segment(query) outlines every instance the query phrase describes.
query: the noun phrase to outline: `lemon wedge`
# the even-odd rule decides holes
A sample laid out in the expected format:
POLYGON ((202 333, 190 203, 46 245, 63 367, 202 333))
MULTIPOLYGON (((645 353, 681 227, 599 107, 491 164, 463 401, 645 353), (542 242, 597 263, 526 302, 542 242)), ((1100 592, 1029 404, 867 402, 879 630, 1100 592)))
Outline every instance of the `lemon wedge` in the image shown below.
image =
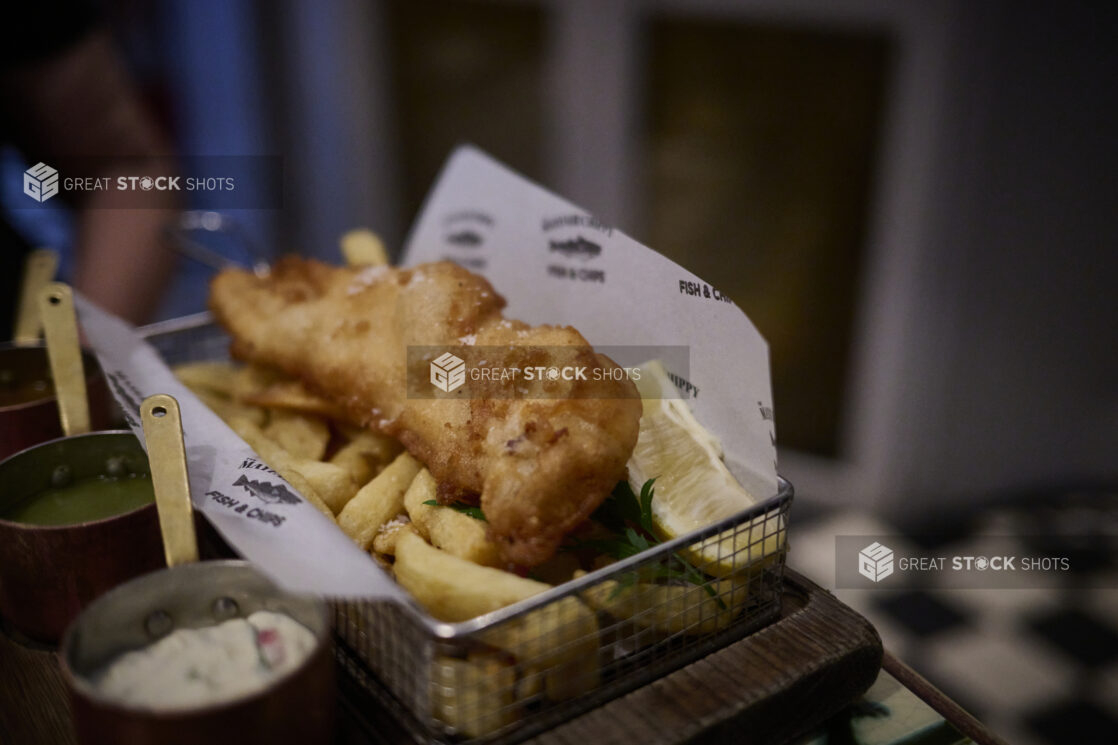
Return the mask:
MULTIPOLYGON (((742 487, 723 463, 721 441, 697 421, 687 404, 681 399, 662 364, 655 360, 640 366, 641 378, 635 381, 642 398, 643 410, 637 443, 628 464, 630 485, 635 494, 640 494, 642 485, 649 479, 656 478, 651 508, 653 527, 661 539, 668 540, 690 533, 732 516, 761 501, 742 487)), ((785 547, 785 527, 782 517, 775 513, 756 518, 750 523, 709 538, 697 546, 681 549, 681 553, 699 569, 713 576, 725 577, 776 557, 785 547)))

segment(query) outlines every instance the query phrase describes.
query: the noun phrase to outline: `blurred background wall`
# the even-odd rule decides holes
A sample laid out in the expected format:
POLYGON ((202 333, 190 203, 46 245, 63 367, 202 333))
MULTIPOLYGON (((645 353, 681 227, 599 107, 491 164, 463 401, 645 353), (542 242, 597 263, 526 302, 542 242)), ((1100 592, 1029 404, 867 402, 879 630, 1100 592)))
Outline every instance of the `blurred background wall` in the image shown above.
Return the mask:
MULTIPOLYGON (((861 505, 903 522, 929 521, 1024 490, 1059 484, 1113 482, 1118 473, 1118 314, 1112 286, 1117 276, 1118 16, 1108 3, 821 0, 238 0, 107 0, 101 4, 132 69, 185 155, 282 154, 286 176, 284 209, 235 214, 266 255, 295 251, 335 261, 339 234, 355 226, 371 226, 397 251, 442 162, 457 143, 470 141, 718 285, 735 299, 770 340, 782 471, 798 486, 798 506, 861 505)), ((179 315, 203 308, 207 270, 186 265, 162 315, 179 315)))

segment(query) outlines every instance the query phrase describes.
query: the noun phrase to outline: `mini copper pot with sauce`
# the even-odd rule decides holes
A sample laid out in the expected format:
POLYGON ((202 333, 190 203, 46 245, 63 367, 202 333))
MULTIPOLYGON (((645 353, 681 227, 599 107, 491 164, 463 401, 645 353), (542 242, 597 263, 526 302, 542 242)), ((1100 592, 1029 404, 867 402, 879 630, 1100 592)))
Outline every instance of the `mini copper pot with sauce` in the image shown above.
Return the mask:
POLYGON ((107 590, 128 579, 163 566, 163 554, 155 503, 96 520, 60 525, 31 524, 3 518, 16 506, 34 495, 67 482, 113 474, 149 474, 148 459, 135 436, 126 431, 88 433, 54 440, 23 450, 0 463, 0 614, 11 626, 32 639, 49 642, 57 641, 65 628, 84 606, 107 590))
POLYGON ((247 741, 276 745, 332 742, 336 704, 332 644, 325 602, 284 592, 245 561, 207 561, 173 567, 133 580, 109 592, 90 605, 65 634, 60 651, 63 672, 71 692, 71 707, 77 739, 85 745, 187 745, 244 745, 247 741), (187 709, 160 710, 128 705, 105 694, 98 686, 98 673, 125 652, 144 648, 177 629, 208 627, 233 617, 245 617, 260 609, 285 614, 313 632, 316 642, 308 657, 296 668, 258 692, 187 709))
MULTIPOLYGON (((24 346, 0 345, 0 459, 5 458, 30 446, 62 436, 57 400, 52 384, 46 346, 24 346)), ((86 377, 90 414, 93 429, 100 430, 112 426, 114 406, 105 381, 95 357, 87 352, 82 352, 82 359, 86 377)))
MULTIPOLYGON (((110 591, 88 606, 65 632, 60 651, 61 665, 70 692, 74 729, 84 745, 188 745, 243 745, 246 741, 274 745, 331 742, 336 704, 331 631, 326 603, 321 599, 285 592, 246 561, 197 561, 198 557, 179 409, 173 397, 158 393, 144 400, 140 412, 152 470, 152 477, 167 568, 132 580, 110 591), (302 646, 289 639, 281 648, 292 655, 284 668, 266 663, 263 630, 251 631, 250 625, 233 623, 241 645, 216 640, 220 625, 232 619, 248 619, 259 610, 285 615, 289 633, 303 637, 302 646), (144 673, 127 675, 116 665, 131 665, 138 659, 152 667, 144 673), (162 645, 158 642, 180 630, 207 629, 202 633, 188 631, 162 645), (107 684, 125 675, 128 681, 123 689, 107 684), (153 689, 148 672, 160 676, 160 687, 153 689), (264 673, 263 678, 244 680, 245 674, 264 673), (173 695, 186 687, 190 695, 173 695), (234 657, 248 664, 237 667, 234 657)), ((266 628, 276 642, 284 635, 278 626, 266 628)))

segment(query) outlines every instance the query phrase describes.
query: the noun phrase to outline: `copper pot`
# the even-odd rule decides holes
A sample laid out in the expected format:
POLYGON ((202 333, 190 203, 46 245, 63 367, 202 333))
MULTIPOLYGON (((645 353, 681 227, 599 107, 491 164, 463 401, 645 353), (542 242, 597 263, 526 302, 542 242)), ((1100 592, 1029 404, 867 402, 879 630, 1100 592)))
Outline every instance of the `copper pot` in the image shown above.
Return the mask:
POLYGON ((79 741, 87 745, 115 745, 126 742, 132 745, 244 745, 247 741, 276 745, 332 742, 336 706, 332 641, 326 606, 322 600, 286 593, 244 561, 210 561, 180 565, 138 578, 108 592, 84 610, 64 636, 60 652, 63 673, 70 690, 74 725, 79 741), (145 647, 177 628, 202 628, 236 616, 246 617, 259 609, 283 613, 309 628, 316 638, 316 646, 302 664, 258 693, 187 710, 157 711, 130 706, 106 697, 96 686, 97 673, 124 652, 145 647))
MULTIPOLYGON (((95 521, 59 526, 40 526, 0 519, 0 614, 15 628, 28 637, 47 642, 57 641, 66 627, 83 607, 107 590, 128 579, 163 566, 163 547, 154 503, 125 513, 95 521)), ((148 473, 148 460, 136 437, 129 431, 91 433, 53 440, 21 451, 0 463, 0 515, 30 495, 51 487, 55 469, 67 466, 75 479, 104 474, 107 460, 120 457, 130 472, 148 473)))
MULTIPOLYGON (((0 460, 35 444, 63 436, 60 424, 57 400, 49 383, 51 375, 45 346, 20 347, 0 344, 0 460)), ((104 378, 94 355, 83 351, 82 358, 85 372, 92 427, 96 430, 112 426, 113 405, 104 378)))

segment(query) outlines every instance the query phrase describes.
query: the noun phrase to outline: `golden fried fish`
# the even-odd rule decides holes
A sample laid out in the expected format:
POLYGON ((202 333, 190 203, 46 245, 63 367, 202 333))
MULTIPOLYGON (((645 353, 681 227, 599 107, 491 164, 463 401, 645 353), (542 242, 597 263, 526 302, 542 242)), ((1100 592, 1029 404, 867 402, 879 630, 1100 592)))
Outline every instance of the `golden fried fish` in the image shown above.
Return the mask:
POLYGON ((210 305, 220 323, 231 333, 235 357, 280 368, 344 409, 352 420, 399 439, 411 454, 424 463, 440 483, 440 494, 479 494, 491 536, 510 565, 533 567, 551 556, 566 534, 592 513, 622 477, 637 439, 641 403, 636 389, 612 360, 596 353, 582 335, 571 327, 533 326, 502 318, 505 302, 483 278, 449 262, 425 264, 412 269, 339 267, 291 257, 280 260, 267 277, 226 269, 212 282, 210 305), (409 369, 422 380, 430 358, 407 354, 409 348, 460 348, 464 343, 497 350, 486 363, 511 368, 577 366, 592 373, 576 380, 544 380, 511 395, 506 382, 472 381, 454 394, 437 398, 408 395, 409 369))

